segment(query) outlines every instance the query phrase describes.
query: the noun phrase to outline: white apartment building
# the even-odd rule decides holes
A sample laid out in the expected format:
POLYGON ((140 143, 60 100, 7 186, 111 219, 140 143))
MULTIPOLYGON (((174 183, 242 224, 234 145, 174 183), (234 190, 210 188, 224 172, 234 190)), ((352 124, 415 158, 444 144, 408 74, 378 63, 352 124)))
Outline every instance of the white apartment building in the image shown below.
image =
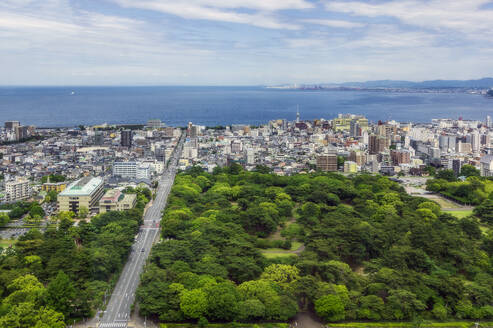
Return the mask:
POLYGON ((31 195, 32 191, 28 180, 21 178, 17 178, 16 180, 10 181, 5 183, 6 201, 17 201, 29 198, 31 195))
POLYGON ((151 179, 151 167, 148 163, 126 162, 114 162, 113 167, 113 176, 117 176, 122 178, 135 179, 151 179))

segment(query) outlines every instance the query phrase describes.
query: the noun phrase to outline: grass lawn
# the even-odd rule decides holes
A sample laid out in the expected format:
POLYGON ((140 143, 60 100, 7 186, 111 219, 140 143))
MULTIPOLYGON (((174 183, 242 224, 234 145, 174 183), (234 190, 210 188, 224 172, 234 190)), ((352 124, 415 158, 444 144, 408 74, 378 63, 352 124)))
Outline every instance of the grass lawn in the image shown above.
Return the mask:
POLYGON ((430 199, 438 203, 441 207, 442 208, 460 208, 460 205, 459 205, 448 200, 440 197, 434 197, 430 199))
POLYGON ((448 213, 456 217, 461 219, 462 218, 466 217, 473 214, 473 210, 455 210, 453 211, 445 211, 443 212, 448 213))
POLYGON ((9 247, 10 245, 15 244, 15 240, 1 239, 0 242, 0 247, 5 248, 9 247))
POLYGON ((261 250, 261 252, 272 253, 287 253, 298 250, 303 244, 302 243, 297 241, 293 241, 292 244, 291 248, 289 250, 278 248, 269 248, 261 250))
POLYGON ((269 259, 282 257, 286 257, 297 256, 297 255, 293 253, 281 252, 271 252, 267 253, 262 251, 262 253, 265 257, 269 259))

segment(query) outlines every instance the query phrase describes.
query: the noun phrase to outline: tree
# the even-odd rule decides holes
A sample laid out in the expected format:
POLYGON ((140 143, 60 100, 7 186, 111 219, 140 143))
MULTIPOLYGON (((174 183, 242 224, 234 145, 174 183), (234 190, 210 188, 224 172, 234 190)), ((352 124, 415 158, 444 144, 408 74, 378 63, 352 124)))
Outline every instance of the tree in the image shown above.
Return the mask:
POLYGON ((480 171, 473 166, 468 164, 464 164, 466 165, 463 165, 460 171, 460 175, 462 176, 469 177, 473 176, 478 177, 480 176, 480 171))
POLYGON ((261 276, 261 279, 269 280, 277 283, 282 284, 290 283, 298 279, 299 279, 299 269, 295 267, 290 265, 278 264, 272 264, 265 269, 261 276))
POLYGON ((447 308, 443 305, 439 303, 437 303, 433 306, 432 313, 433 315, 436 319, 441 320, 446 320, 447 316, 447 308))
POLYGON ((326 321, 330 322, 334 322, 341 321, 345 319, 345 307, 342 301, 339 296, 331 294, 322 297, 315 301, 315 309, 317 314, 326 321))
POLYGON ((89 211, 87 207, 81 206, 79 209, 78 213, 78 217, 81 219, 83 219, 87 218, 87 217, 89 213, 89 211))
POLYGON ((223 282, 225 283, 213 284, 205 288, 205 292, 207 293, 207 300, 208 304, 207 311, 207 316, 213 320, 226 321, 231 321, 235 319, 237 315, 239 295, 234 284, 230 282, 223 282))
POLYGON ((480 218, 481 221, 485 223, 493 223, 493 199, 487 199, 474 209, 474 215, 475 215, 480 218))
POLYGON ((40 218, 44 217, 45 213, 42 207, 38 205, 35 205, 31 207, 29 211, 30 216, 34 218, 40 218))
POLYGON ((450 169, 443 169, 445 170, 441 170, 436 173, 436 178, 438 179, 442 179, 447 181, 452 182, 456 181, 456 177, 454 171, 450 169))
POLYGON ((73 302, 76 296, 76 291, 69 277, 63 271, 59 271, 56 277, 48 284, 47 289, 47 304, 58 311, 62 313, 65 317, 69 317, 72 311, 73 302))
POLYGON ((207 301, 207 294, 203 290, 199 289, 195 289, 191 290, 185 290, 181 293, 180 298, 180 307, 187 318, 197 319, 203 316, 207 311, 208 302, 207 301))
POLYGON ((0 227, 3 227, 7 225, 10 221, 10 219, 8 215, 4 214, 0 214, 0 227))

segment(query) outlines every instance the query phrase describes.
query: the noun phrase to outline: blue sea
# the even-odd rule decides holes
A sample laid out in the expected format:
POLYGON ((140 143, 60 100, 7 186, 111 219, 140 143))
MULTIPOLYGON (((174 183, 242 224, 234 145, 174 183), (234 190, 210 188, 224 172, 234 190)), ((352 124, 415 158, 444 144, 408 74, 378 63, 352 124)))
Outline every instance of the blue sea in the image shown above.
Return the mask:
POLYGON ((477 95, 453 93, 444 94, 432 93, 398 93, 359 91, 311 91, 268 89, 260 87, 2 87, 0 91, 0 121, 15 120, 40 127, 63 127, 109 123, 113 124, 130 123, 144 123, 149 119, 160 119, 168 125, 175 126, 184 126, 190 121, 195 124, 211 126, 240 123, 256 125, 275 119, 295 120, 298 105, 302 119, 333 118, 339 113, 349 113, 365 115, 372 121, 385 120, 394 120, 404 122, 430 122, 432 118, 458 118, 484 120, 487 114, 493 116, 493 99, 477 95))

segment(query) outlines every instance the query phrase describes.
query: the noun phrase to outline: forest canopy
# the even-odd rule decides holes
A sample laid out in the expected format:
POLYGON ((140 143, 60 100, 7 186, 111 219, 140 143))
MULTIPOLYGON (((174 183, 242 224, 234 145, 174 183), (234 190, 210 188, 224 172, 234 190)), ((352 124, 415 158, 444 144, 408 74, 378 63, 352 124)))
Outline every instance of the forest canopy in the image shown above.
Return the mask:
MULTIPOLYGON (((338 174, 303 174, 287 177, 258 172, 247 172, 235 165, 208 174, 196 168, 177 175, 162 221, 162 241, 154 246, 137 292, 140 313, 165 322, 197 321, 283 321, 293 317, 301 308, 313 310, 326 321, 359 320, 412 320, 417 317, 436 320, 493 318, 493 236, 487 222, 482 223, 474 216, 459 219, 442 211, 437 203, 427 199, 409 196, 400 185, 382 176, 360 175, 348 178, 338 174), (262 247, 279 241, 303 245, 288 256, 270 256, 262 247)), ((482 207, 482 215, 488 215, 489 208, 482 207)), ((485 199, 492 199, 491 192, 485 199)))

